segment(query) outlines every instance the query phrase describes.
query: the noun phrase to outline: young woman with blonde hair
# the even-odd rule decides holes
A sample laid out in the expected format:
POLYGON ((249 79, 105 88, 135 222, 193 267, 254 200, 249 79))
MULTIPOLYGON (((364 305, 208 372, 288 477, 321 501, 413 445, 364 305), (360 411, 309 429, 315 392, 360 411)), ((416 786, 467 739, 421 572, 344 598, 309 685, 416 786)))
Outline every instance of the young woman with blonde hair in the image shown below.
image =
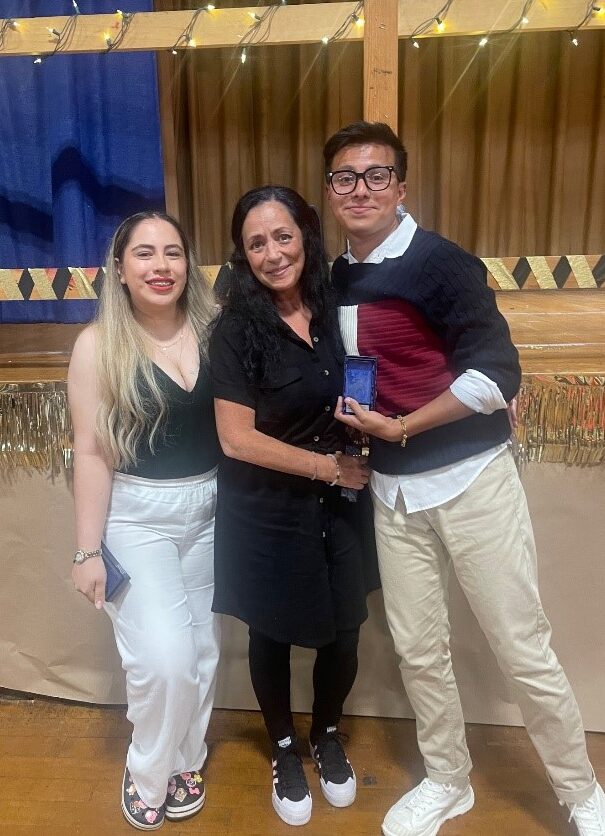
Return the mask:
POLYGON ((178 222, 164 213, 146 212, 127 218, 117 230, 110 245, 97 319, 77 337, 68 374, 68 391, 74 429, 74 484, 77 548, 73 571, 74 586, 111 618, 126 677, 129 720, 134 724, 122 788, 122 810, 128 822, 140 830, 158 829, 166 818, 181 819, 197 813, 206 799, 200 769, 207 755, 205 736, 213 701, 219 646, 219 623, 211 611, 213 592, 213 547, 218 451, 207 362, 208 326, 216 312, 213 294, 196 267, 196 259, 178 222), (127 587, 111 602, 105 601, 106 572, 99 552, 102 539, 131 577, 127 587))

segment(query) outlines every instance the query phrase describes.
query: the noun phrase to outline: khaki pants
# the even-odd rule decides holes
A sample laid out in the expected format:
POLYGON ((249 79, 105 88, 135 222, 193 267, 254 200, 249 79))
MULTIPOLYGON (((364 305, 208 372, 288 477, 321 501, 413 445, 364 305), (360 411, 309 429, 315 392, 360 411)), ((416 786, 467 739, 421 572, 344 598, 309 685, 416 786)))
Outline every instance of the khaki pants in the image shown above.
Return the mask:
POLYGON ((452 668, 449 645, 448 576, 451 565, 505 676, 513 685, 527 730, 544 764, 559 800, 571 803, 586 800, 595 788, 595 777, 586 753, 585 738, 579 709, 568 681, 550 645, 551 629, 541 605, 537 583, 536 551, 526 500, 509 450, 496 457, 463 494, 437 508, 408 514, 399 495, 394 512, 374 496, 376 538, 387 618, 400 661, 403 682, 416 715, 418 741, 429 778, 444 783, 467 777, 471 767, 460 700, 452 668))

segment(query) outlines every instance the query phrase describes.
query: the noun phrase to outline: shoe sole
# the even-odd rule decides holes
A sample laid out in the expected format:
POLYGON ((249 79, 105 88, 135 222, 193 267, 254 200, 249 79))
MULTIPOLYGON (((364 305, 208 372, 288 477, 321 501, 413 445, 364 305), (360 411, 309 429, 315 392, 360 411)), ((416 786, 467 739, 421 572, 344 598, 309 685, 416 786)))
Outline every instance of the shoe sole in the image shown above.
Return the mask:
MULTIPOLYGON (((354 803, 356 796, 356 777, 353 769, 353 787, 345 793, 334 792, 329 789, 324 779, 320 777, 320 788, 326 800, 333 806, 339 808, 344 808, 350 806, 354 803)), ((319 764, 314 755, 314 746, 310 743, 309 747, 311 757, 319 770, 319 764)), ((342 785, 344 789, 345 784, 342 785)))
POLYGON ((307 824, 311 818, 312 808, 312 800, 309 796, 309 806, 308 810, 301 811, 301 813, 297 814, 291 811, 286 810, 281 807, 280 801, 274 790, 272 793, 272 801, 273 807, 278 816, 287 824, 293 826, 301 826, 307 824))
MULTIPOLYGON (((354 777, 352 788, 345 793, 340 793, 331 791, 326 784, 323 779, 320 778, 320 788, 325 798, 333 807, 342 808, 350 806, 354 803, 356 796, 356 780, 354 777)), ((346 785, 342 785, 343 789, 346 785)))
POLYGON ((130 825, 139 830, 147 831, 159 829, 164 823, 164 817, 158 824, 144 824, 140 823, 133 818, 127 808, 125 806, 123 798, 121 801, 121 806, 122 812, 125 818, 130 825))
MULTIPOLYGON (((416 831, 413 836, 437 836, 442 825, 447 821, 464 814, 472 809, 475 800, 473 788, 469 785, 470 797, 465 800, 458 803, 455 807, 451 809, 441 822, 429 829, 422 831, 416 831)), ((384 823, 381 828, 383 836, 400 836, 394 830, 390 830, 384 823)))
POLYGON ((165 812, 165 817, 170 820, 180 820, 191 817, 201 810, 205 803, 205 794, 193 804, 185 808, 180 808, 173 811, 166 805, 165 812))

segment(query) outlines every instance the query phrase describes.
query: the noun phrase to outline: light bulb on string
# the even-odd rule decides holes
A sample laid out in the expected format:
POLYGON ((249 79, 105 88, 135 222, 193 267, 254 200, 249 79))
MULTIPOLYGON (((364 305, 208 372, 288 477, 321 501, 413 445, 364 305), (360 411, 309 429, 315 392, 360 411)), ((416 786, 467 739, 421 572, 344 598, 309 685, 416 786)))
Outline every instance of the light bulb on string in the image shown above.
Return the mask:
POLYGON ((18 30, 19 26, 19 22, 13 19, 8 19, 7 22, 7 27, 14 31, 18 30))
POLYGON ((260 22, 261 20, 261 18, 257 13, 253 12, 248 12, 249 16, 256 22, 260 22))
POLYGON ((327 46, 329 43, 329 37, 325 35, 321 38, 321 43, 325 46, 327 46))
POLYGON ((241 53, 240 56, 240 60, 242 64, 245 64, 247 59, 247 53, 246 48, 243 48, 241 53))
POLYGON ((215 6, 213 3, 208 3, 205 8, 206 10, 206 11, 210 12, 214 11, 216 7, 215 6))
POLYGON ((441 33, 445 30, 445 22, 441 19, 438 17, 436 17, 435 20, 437 31, 441 33))
POLYGON ((521 20, 522 25, 526 25, 529 23, 529 19, 527 16, 523 16, 521 20))
POLYGON ((420 45, 418 41, 415 39, 413 40, 412 41, 412 46, 417 49, 420 49, 420 45))
POLYGON ((489 40, 486 36, 485 36, 479 40, 479 45, 480 47, 484 47, 488 44, 489 40))
POLYGON ((55 28, 50 27, 46 27, 48 32, 53 36, 60 39, 61 35, 61 33, 55 28))

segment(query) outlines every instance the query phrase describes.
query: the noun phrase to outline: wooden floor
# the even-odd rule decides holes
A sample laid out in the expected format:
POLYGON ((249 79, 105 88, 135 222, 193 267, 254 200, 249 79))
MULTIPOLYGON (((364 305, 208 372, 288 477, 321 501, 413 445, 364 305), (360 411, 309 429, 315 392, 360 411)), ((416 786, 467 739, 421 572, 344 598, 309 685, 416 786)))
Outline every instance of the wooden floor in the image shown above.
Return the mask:
MULTIPOLYGON (((183 823, 166 822, 162 831, 168 836, 199 834, 210 836, 291 836, 297 832, 304 836, 379 836, 384 811, 405 791, 421 780, 422 768, 415 742, 415 730, 413 721, 351 717, 345 717, 341 729, 350 735, 347 751, 358 775, 357 803, 345 810, 332 809, 321 794, 310 757, 303 759, 314 803, 312 820, 298 831, 282 823, 273 812, 270 799, 271 779, 268 751, 259 713, 216 710, 209 731, 210 754, 205 770, 208 802, 199 815, 183 823)), ((0 695, 0 835, 11 836, 68 834, 86 836, 131 836, 135 831, 123 821, 119 805, 121 777, 130 731, 123 709, 88 707, 39 698, 34 700, 16 699, 0 695)), ((550 790, 538 760, 523 729, 469 725, 468 738, 475 765, 472 782, 478 799, 472 812, 443 826, 439 836, 530 836, 576 833, 550 790)), ((589 734, 589 751, 597 773, 605 774, 605 735, 589 734)), ((310 725, 307 715, 297 715, 298 735, 304 739, 310 725)))

